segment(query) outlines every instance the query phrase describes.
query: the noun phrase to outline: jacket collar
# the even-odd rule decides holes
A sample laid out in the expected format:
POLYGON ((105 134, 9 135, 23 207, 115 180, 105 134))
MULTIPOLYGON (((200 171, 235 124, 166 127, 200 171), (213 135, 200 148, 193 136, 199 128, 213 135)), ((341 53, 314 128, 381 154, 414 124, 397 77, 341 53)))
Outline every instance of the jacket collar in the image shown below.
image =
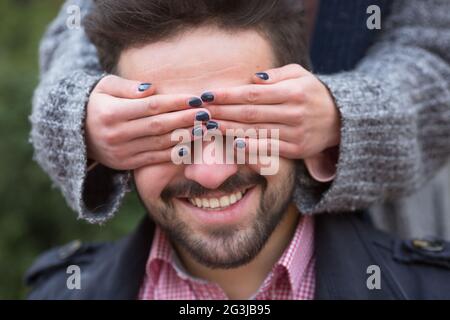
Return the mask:
POLYGON ((84 281, 91 285, 83 290, 87 296, 81 299, 121 300, 133 300, 137 299, 142 282, 144 278, 146 262, 149 254, 154 232, 154 225, 150 218, 146 215, 138 227, 133 233, 116 243, 112 244, 111 248, 101 257, 97 267, 94 267, 95 271, 90 276, 92 281, 84 281))
MULTIPOLYGON (((361 215, 348 213, 346 214, 336 214, 316 215, 315 220, 315 227, 316 285, 315 299, 400 299, 404 297, 389 273, 389 269, 373 247, 371 242, 380 240, 379 233, 361 220, 361 215), (368 276, 367 267, 371 265, 378 265, 382 271, 382 290, 368 290, 366 283, 368 276)), ((151 246, 154 230, 154 223, 146 216, 134 233, 113 245, 109 252, 90 275, 94 288, 85 287, 83 299, 90 299, 133 300, 137 298, 144 277, 146 263, 151 246)))
POLYGON ((326 299, 338 300, 347 299, 406 299, 395 281, 386 262, 378 252, 374 243, 389 243, 389 237, 374 229, 368 221, 363 221, 368 217, 362 213, 348 213, 338 214, 316 215, 315 245, 316 267, 316 284, 315 299, 321 300, 326 299), (370 290, 367 286, 367 280, 371 274, 367 272, 367 268, 372 265, 380 266, 381 284, 381 289, 370 290))

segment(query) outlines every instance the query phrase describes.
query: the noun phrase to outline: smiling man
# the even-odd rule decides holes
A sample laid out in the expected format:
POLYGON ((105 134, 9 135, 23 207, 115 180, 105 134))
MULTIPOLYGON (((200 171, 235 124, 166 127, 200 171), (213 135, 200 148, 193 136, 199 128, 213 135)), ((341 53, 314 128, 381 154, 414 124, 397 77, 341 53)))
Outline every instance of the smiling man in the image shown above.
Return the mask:
MULTIPOLYGON (((219 161, 179 165, 169 162, 134 169, 134 184, 148 214, 136 232, 125 239, 111 245, 89 245, 64 247, 43 255, 27 273, 27 282, 34 288, 29 298, 92 299, 260 299, 367 298, 411 298, 450 297, 450 273, 448 269, 448 244, 432 241, 395 241, 376 231, 362 219, 363 214, 330 215, 316 218, 301 215, 293 203, 296 171, 301 163, 280 157, 278 174, 267 176, 260 175, 261 164, 225 164, 219 161), (67 265, 79 265, 81 274, 81 290, 71 290, 66 287, 67 265), (367 272, 372 265, 380 266, 374 287, 369 285, 367 272)), ((155 108, 167 110, 165 121, 151 123, 162 134, 171 133, 183 119, 184 127, 191 130, 195 119, 207 121, 215 116, 214 100, 204 108, 192 109, 202 105, 198 97, 211 90, 247 85, 262 70, 268 70, 291 63, 287 68, 296 73, 309 67, 301 11, 292 10, 287 1, 148 1, 99 0, 85 23, 88 35, 96 45, 104 67, 122 77, 154 84, 157 95, 137 101, 137 108, 151 113, 155 108)), ((141 121, 141 127, 149 126, 149 122, 141 121)), ((276 113, 287 114, 287 110, 279 109, 276 113)), ((202 157, 215 157, 205 152, 202 157)), ((138 123, 133 130, 141 130, 138 123)), ((130 113, 129 118, 140 116, 130 113)))

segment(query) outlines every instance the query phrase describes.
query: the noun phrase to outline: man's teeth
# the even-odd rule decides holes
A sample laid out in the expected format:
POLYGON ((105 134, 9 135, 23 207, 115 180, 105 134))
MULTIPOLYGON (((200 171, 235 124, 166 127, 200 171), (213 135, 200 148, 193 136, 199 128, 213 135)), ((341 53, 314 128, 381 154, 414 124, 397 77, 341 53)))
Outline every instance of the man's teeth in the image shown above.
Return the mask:
POLYGON ((235 203, 241 199, 245 193, 245 191, 243 192, 239 191, 232 194, 226 195, 219 198, 189 198, 190 203, 195 206, 200 208, 219 209, 225 208, 235 203))

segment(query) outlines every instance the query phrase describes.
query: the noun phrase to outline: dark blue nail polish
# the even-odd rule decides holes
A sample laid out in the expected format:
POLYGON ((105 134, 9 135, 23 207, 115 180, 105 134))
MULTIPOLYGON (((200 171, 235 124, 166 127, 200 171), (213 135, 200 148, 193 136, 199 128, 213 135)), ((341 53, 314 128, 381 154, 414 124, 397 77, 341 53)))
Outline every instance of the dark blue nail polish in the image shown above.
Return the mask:
POLYGON ((203 102, 205 102, 210 103, 208 102, 213 102, 215 97, 214 98, 214 94, 210 92, 206 92, 201 95, 201 100, 202 98, 203 102))
POLYGON ((198 137, 204 136, 203 135, 203 130, 201 126, 196 126, 198 127, 194 127, 192 131, 193 136, 198 137))
POLYGON ((198 121, 209 121, 210 119, 210 117, 208 113, 204 111, 203 111, 196 113, 196 118, 194 118, 198 121))
POLYGON ((198 107, 202 106, 203 103, 202 100, 196 97, 193 98, 189 100, 189 105, 194 108, 198 108, 198 107))
POLYGON ((185 148, 181 148, 178 152, 179 157, 185 157, 188 153, 187 149, 185 148))
POLYGON ((219 128, 219 124, 215 121, 213 121, 211 120, 207 122, 206 125, 207 130, 215 130, 219 128))
POLYGON ((139 92, 143 92, 148 90, 152 85, 151 83, 142 83, 138 88, 139 92))
POLYGON ((246 147, 246 143, 245 140, 240 139, 236 139, 235 142, 236 148, 240 149, 244 149, 246 147))
POLYGON ((259 78, 263 80, 267 80, 269 79, 269 75, 267 73, 263 72, 259 72, 259 73, 254 74, 259 78))

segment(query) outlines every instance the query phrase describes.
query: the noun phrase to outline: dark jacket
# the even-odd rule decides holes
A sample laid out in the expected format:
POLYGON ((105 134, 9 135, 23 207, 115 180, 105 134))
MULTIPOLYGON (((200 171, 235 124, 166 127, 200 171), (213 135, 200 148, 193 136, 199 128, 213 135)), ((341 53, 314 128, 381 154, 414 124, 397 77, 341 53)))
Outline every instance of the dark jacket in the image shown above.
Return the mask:
MULTIPOLYGON (((316 288, 315 299, 450 299, 450 244, 436 240, 430 241, 398 240, 374 229, 362 214, 318 215, 315 220, 316 288), (370 265, 379 266, 381 273, 381 289, 368 290, 367 279, 372 275, 366 271, 370 265)), ((145 218, 136 231, 125 238, 114 243, 96 244, 84 244, 73 242, 63 247, 46 252, 38 259, 26 274, 26 284, 32 288, 29 299, 136 299, 143 277, 153 234, 154 226, 149 218, 145 218), (68 265, 78 265, 81 270, 81 290, 69 290, 66 283, 69 276, 66 272, 68 265)))

